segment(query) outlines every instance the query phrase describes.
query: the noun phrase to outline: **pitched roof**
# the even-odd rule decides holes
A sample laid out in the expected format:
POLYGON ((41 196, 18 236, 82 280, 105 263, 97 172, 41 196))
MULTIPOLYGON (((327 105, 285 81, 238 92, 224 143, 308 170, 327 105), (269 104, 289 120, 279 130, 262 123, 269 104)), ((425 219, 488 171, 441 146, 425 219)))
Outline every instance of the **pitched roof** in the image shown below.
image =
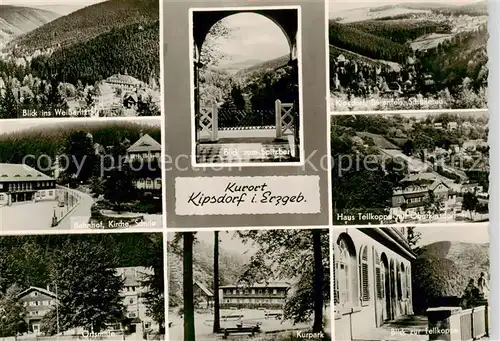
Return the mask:
POLYGON ((127 149, 127 153, 139 152, 152 151, 156 151, 161 152, 161 145, 157 141, 147 134, 145 134, 131 146, 127 149))
POLYGON ((139 267, 124 267, 116 268, 117 274, 124 278, 124 286, 143 286, 142 281, 146 280, 146 276, 151 274, 153 272, 149 268, 143 267, 137 266, 139 267))
POLYGON ((37 291, 51 297, 56 298, 57 298, 56 294, 46 289, 41 288, 32 286, 18 294, 18 298, 26 296, 28 294, 33 291, 37 291))
POLYGON ((55 179, 25 164, 18 164, 0 163, 0 181, 26 181, 49 180, 53 180, 55 179))
POLYGON ((139 85, 143 83, 139 80, 131 76, 127 75, 118 74, 114 74, 105 80, 105 82, 117 83, 121 83, 135 85, 139 85))

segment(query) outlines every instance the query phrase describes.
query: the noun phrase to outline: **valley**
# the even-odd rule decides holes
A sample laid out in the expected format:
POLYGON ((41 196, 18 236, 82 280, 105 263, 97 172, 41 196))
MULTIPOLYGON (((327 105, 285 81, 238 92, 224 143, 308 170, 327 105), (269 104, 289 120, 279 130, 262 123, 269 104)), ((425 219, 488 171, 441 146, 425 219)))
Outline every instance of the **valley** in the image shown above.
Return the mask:
POLYGON ((332 104, 331 110, 383 110, 400 109, 398 102, 407 102, 411 99, 414 104, 406 104, 404 109, 471 108, 482 108, 486 106, 487 73, 487 2, 479 2, 469 5, 459 5, 444 7, 438 4, 405 4, 348 10, 332 14, 329 26, 330 58, 330 81, 332 104))
MULTIPOLYGON (((64 111, 70 116, 70 112, 80 111, 92 116, 155 116, 160 114, 159 66, 159 6, 156 0, 109 0, 81 8, 63 16, 57 13, 34 8, 8 6, 10 15, 2 15, 1 20, 8 20, 18 28, 15 34, 0 34, 4 38, 0 43, 0 118, 18 118, 22 109, 38 109, 54 113, 64 111), (22 8, 24 12, 36 14, 37 21, 25 15, 15 16, 22 8)), ((8 26, 0 21, 0 32, 15 32, 8 26)))

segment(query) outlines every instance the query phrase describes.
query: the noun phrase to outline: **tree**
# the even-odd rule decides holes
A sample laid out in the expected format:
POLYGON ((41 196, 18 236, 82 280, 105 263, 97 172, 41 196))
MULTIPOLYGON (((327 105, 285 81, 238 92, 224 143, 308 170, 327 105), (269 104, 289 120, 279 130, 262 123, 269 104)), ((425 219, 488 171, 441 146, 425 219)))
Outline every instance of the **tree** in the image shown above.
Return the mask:
POLYGON ((77 131, 70 134, 64 147, 64 151, 69 161, 64 174, 70 179, 85 182, 91 178, 96 160, 91 135, 84 131, 77 131))
POLYGON ((58 249, 54 253, 50 267, 50 279, 58 288, 59 318, 62 331, 72 328, 82 327, 89 331, 99 332, 109 324, 119 322, 123 317, 124 308, 120 294, 123 288, 123 279, 116 275, 116 259, 104 246, 87 239, 77 239, 75 240, 68 240, 58 249))
POLYGON ((135 192, 133 185, 131 172, 124 166, 122 170, 116 167, 108 172, 105 182, 104 189, 104 198, 112 202, 116 211, 121 212, 124 210, 124 204, 132 199, 133 195, 135 192))
POLYGON ((150 239, 151 239, 153 250, 150 261, 151 262, 150 267, 153 271, 152 275, 148 275, 142 283, 147 290, 143 295, 144 301, 147 308, 147 313, 152 319, 158 323, 160 327, 159 330, 160 334, 165 334, 165 314, 164 291, 164 275, 163 252, 163 239, 161 234, 153 234, 150 239))
POLYGON ((312 235, 314 260, 314 264, 315 274, 312 284, 313 288, 314 308, 314 323, 312 329, 313 333, 321 332, 323 329, 323 286, 324 276, 323 261, 321 239, 321 230, 313 229, 311 231, 312 235))
POLYGON ((138 99, 137 108, 137 112, 138 116, 158 116, 160 115, 160 111, 158 107, 154 102, 151 95, 147 95, 145 99, 141 97, 138 99))
POLYGON ((0 93, 0 118, 16 118, 18 114, 18 110, 17 103, 16 99, 14 95, 14 89, 10 80, 6 78, 5 83, 5 88, 0 93))
POLYGON ((463 209, 470 212, 470 218, 472 219, 473 212, 475 211, 479 203, 479 201, 477 197, 474 193, 468 192, 466 193, 465 193, 463 198, 462 207, 463 209))
POLYGON ((2 338, 6 337, 15 336, 19 333, 27 332, 27 326, 23 319, 26 315, 26 311, 23 305, 18 299, 18 294, 22 291, 16 285, 12 285, 2 297, 0 297, 0 335, 2 338))
POLYGON ((213 333, 218 333, 220 329, 220 313, 219 290, 219 232, 214 230, 214 249, 213 272, 213 279, 214 301, 214 316, 213 333))
POLYGON ((193 275, 193 254, 194 232, 186 232, 181 235, 183 235, 183 278, 184 314, 184 341, 195 341, 195 329, 194 314, 193 275))

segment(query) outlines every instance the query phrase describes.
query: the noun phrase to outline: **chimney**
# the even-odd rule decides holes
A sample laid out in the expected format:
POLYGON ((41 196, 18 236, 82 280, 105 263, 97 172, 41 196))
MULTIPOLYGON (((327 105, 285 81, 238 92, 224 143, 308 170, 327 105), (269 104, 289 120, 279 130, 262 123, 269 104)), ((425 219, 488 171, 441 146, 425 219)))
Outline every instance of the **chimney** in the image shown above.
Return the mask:
POLYGON ((50 292, 50 284, 48 284, 46 288, 46 290, 50 292))

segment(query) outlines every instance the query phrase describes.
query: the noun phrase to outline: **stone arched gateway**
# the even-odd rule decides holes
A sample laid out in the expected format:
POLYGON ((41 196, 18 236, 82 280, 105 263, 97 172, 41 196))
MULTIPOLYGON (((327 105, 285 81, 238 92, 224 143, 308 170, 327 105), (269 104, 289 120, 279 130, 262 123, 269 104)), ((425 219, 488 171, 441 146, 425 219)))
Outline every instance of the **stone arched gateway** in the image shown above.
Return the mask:
MULTIPOLYGON (((194 91, 194 109, 196 133, 196 144, 204 139, 214 143, 219 140, 219 131, 217 108, 216 104, 202 108, 200 104, 199 83, 199 76, 200 70, 203 66, 200 60, 200 56, 203 45, 209 32, 214 25, 218 22, 229 16, 242 13, 252 13, 261 15, 269 19, 280 28, 287 40, 289 47, 289 60, 288 65, 295 68, 294 73, 298 75, 298 53, 299 15, 298 8, 284 9, 258 9, 244 8, 236 10, 192 11, 192 21, 193 25, 192 30, 193 45, 194 91)), ((299 124, 300 124, 298 103, 282 103, 278 98, 273 109, 275 116, 275 122, 274 126, 276 133, 276 139, 282 139, 287 134, 293 134, 296 148, 298 152, 299 138, 299 124)))

